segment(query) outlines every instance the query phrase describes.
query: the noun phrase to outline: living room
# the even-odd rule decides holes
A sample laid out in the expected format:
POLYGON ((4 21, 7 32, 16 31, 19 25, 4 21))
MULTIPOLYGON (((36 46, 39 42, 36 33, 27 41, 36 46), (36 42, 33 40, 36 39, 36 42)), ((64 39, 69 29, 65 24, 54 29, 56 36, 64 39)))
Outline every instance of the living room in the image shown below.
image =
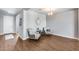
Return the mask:
POLYGON ((50 51, 56 50, 54 51, 59 50, 59 51, 62 50, 79 50, 79 48, 76 46, 79 46, 78 43, 79 42, 78 39, 79 35, 78 37, 78 21, 79 23, 78 18, 79 9, 77 8, 0 8, 0 36, 1 42, 0 47, 1 45, 0 50, 5 51, 3 50, 8 51, 6 50, 13 51, 17 51, 15 50, 23 51, 27 51, 31 50, 30 51, 34 50, 37 51, 41 50, 42 52, 42 50, 47 51, 48 49, 48 51, 52 50, 50 51), (32 45, 32 47, 29 46, 32 45), (75 42, 75 46, 74 44, 75 42), (2 44, 3 43, 5 44, 2 44))

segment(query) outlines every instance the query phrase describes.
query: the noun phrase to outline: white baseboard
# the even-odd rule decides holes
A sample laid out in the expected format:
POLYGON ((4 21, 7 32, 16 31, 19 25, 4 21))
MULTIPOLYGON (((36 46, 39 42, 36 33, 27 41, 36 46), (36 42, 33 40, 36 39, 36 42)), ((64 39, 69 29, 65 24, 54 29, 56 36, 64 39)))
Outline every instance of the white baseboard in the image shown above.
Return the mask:
POLYGON ((17 33, 16 32, 17 36, 17 40, 19 36, 22 40, 27 40, 28 38, 29 37, 25 37, 25 38, 20 35, 17 33))
POLYGON ((54 35, 66 38, 73 39, 79 40, 78 38, 72 37, 64 36, 56 34, 51 34, 54 35))
POLYGON ((5 35, 10 34, 14 34, 16 32, 12 33, 0 33, 0 35, 5 35))

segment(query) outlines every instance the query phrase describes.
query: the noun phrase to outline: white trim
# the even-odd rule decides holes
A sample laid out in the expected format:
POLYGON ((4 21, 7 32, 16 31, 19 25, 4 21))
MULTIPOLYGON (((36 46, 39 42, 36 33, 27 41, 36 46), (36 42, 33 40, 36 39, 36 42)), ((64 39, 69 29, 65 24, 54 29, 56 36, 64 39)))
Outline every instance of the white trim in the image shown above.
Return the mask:
POLYGON ((11 34, 17 34, 14 32, 12 33, 0 33, 0 35, 4 35, 11 34))
POLYGON ((53 35, 62 37, 70 39, 73 39, 79 40, 79 39, 74 37, 74 39, 73 37, 69 37, 56 34, 51 34, 53 35))
POLYGON ((23 37, 17 33, 15 34, 17 34, 17 38, 16 38, 17 40, 19 36, 22 40, 26 40, 30 37, 23 38, 25 37, 23 37))

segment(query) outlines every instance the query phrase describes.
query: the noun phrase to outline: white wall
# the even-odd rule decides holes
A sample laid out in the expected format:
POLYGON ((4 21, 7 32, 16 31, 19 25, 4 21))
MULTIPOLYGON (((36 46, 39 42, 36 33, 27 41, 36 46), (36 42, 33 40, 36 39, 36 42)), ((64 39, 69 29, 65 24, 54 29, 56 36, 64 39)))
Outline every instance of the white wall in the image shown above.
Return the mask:
POLYGON ((27 23, 28 17, 28 11, 23 11, 23 37, 28 37, 27 30, 26 30, 28 27, 28 23, 27 25, 28 21, 27 23))
POLYGON ((23 13, 23 35, 24 37, 28 36, 27 33, 27 28, 29 28, 38 29, 36 28, 43 29, 41 28, 46 27, 46 16, 42 14, 29 10, 28 11, 24 10, 23 13), (39 21, 40 21, 39 25, 36 24, 37 17, 39 17, 39 21))
POLYGON ((17 15, 16 16, 16 32, 18 32, 21 36, 22 37, 24 38, 28 36, 27 32, 27 28, 34 28, 34 29, 38 28, 43 29, 41 28, 46 27, 46 16, 42 14, 29 10, 25 11, 27 10, 23 10, 17 15), (38 16, 40 21, 39 25, 36 25, 36 22, 38 16), (23 22, 22 26, 19 26, 19 21, 21 17, 22 19, 22 24, 23 22))
POLYGON ((67 11, 62 13, 62 12, 52 16, 47 16, 47 21, 46 19, 47 24, 47 28, 48 26, 51 30, 52 28, 52 34, 53 34, 65 37, 74 38, 74 11, 73 10, 71 11, 67 11))
POLYGON ((16 31, 18 34, 19 30, 19 22, 20 16, 19 13, 16 17, 16 31))
POLYGON ((78 40, 79 38, 79 8, 78 10, 78 40))
POLYGON ((23 35, 23 11, 22 11, 17 15, 16 16, 16 32, 20 34, 22 37, 23 35), (20 19, 22 19, 22 25, 20 27, 20 19))
POLYGON ((3 17, 4 16, 0 15, 0 34, 4 33, 3 32, 3 17))
POLYGON ((33 11, 30 11, 29 9, 27 17, 28 16, 28 19, 27 19, 27 25, 28 25, 28 28, 39 28, 42 29, 43 27, 46 27, 46 16, 42 14, 33 11), (36 24, 37 20, 39 21, 39 24, 38 25, 36 24), (39 19, 39 20, 38 20, 39 19))

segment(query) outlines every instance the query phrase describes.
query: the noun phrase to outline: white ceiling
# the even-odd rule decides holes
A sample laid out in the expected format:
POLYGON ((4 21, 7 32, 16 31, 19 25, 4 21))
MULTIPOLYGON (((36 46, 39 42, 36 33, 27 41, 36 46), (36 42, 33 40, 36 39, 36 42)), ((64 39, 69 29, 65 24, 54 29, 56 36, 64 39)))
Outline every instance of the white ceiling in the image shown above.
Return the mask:
POLYGON ((13 14, 14 15, 20 11, 21 11, 21 8, 2 8, 0 9, 10 14, 13 14))
MULTIPOLYGON (((1 10, 9 14, 15 15, 23 9, 28 10, 28 9, 33 11, 41 13, 47 15, 47 12, 42 10, 40 9, 42 8, 0 8, 0 10, 1 10)), ((57 8, 55 11, 55 13, 62 12, 70 9, 72 8, 57 8)))
MULTIPOLYGON (((69 10, 73 8, 56 8, 54 12, 55 13, 63 12, 69 10)), ((42 10, 39 8, 32 8, 29 10, 31 10, 44 14, 46 14, 47 16, 48 12, 43 10, 42 10)), ((52 10, 52 12, 53 12, 53 11, 52 10)))

